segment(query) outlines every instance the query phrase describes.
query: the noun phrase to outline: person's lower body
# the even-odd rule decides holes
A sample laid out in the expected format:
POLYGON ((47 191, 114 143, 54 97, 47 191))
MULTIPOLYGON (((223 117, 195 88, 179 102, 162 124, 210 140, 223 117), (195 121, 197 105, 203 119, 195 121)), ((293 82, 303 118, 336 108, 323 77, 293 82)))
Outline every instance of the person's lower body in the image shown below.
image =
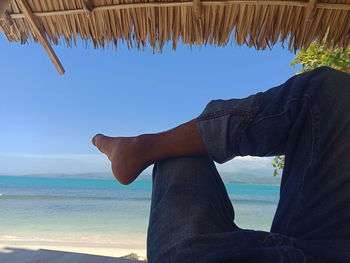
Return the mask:
POLYGON ((191 157, 171 158, 155 164, 153 175, 153 191, 147 245, 149 262, 330 262, 350 262, 350 79, 349 75, 326 68, 320 68, 313 71, 295 76, 279 87, 242 99, 212 101, 196 120, 209 157, 191 157), (216 170, 212 160, 222 163, 236 156, 269 156, 282 154, 286 157, 281 186, 280 199, 270 233, 266 232, 241 229, 234 224, 234 211, 222 182, 216 170))
POLYGON ((150 220, 148 230, 147 255, 149 262, 169 263, 176 262, 186 263, 199 262, 203 263, 218 262, 222 263, 243 262, 256 262, 269 263, 290 262, 301 263, 306 261, 303 252, 293 246, 293 240, 285 236, 272 234, 268 232, 239 229, 234 222, 234 210, 221 179, 212 160, 208 157, 180 157, 165 160, 155 164, 153 172, 153 187, 150 220))

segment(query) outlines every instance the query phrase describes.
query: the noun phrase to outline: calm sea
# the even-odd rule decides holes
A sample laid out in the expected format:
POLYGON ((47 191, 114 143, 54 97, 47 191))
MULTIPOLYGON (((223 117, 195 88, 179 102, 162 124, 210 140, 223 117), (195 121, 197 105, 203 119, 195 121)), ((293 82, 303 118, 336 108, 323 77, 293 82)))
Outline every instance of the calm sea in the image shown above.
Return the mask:
MULTIPOLYGON (((47 178, 0 176, 0 205, 1 209, 0 224, 0 241, 10 240, 15 241, 68 241, 84 240, 104 243, 126 238, 140 242, 145 242, 151 195, 151 181, 139 180, 128 186, 124 186, 113 180, 64 178, 47 178)), ((240 227, 263 230, 269 230, 277 204, 279 196, 279 186, 237 184, 225 184, 231 200, 234 205, 236 214, 236 222, 240 227)))

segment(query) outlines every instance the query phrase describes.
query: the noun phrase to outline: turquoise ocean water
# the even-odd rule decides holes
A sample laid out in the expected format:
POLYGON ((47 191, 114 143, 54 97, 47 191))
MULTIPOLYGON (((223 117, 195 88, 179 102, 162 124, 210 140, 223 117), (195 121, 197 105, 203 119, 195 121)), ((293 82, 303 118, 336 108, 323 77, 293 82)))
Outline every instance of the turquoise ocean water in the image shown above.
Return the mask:
MULTIPOLYGON (((145 180, 138 180, 128 186, 124 186, 113 180, 65 178, 47 178, 0 176, 0 205, 1 209, 0 224, 0 241, 53 241, 57 240, 66 242, 82 240, 113 244, 119 239, 137 240, 140 244, 145 243, 151 196, 152 182, 145 180)), ((239 184, 225 184, 236 213, 236 222, 240 227, 263 230, 269 230, 278 201, 279 195, 279 186, 239 184)))

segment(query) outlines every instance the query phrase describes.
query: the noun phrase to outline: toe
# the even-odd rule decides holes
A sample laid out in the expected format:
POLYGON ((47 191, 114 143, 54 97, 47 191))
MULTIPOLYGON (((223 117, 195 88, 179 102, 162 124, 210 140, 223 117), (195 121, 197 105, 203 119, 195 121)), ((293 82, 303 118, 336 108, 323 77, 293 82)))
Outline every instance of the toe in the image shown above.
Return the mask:
POLYGON ((104 135, 100 134, 95 135, 92 139, 92 144, 97 147, 99 148, 101 145, 101 140, 103 139, 104 135))

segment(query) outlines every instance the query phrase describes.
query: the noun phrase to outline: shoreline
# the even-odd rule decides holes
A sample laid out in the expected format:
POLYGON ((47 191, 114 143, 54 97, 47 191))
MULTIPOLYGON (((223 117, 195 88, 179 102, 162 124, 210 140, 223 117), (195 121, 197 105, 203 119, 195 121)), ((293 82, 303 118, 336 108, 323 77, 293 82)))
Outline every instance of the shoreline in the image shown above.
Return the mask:
POLYGON ((140 260, 146 260, 146 247, 145 243, 134 242, 130 239, 120 240, 118 242, 108 243, 99 242, 97 243, 92 242, 70 241, 44 241, 22 240, 8 240, 0 239, 0 254, 7 254, 14 250, 22 249, 31 251, 48 250, 64 252, 71 252, 92 255, 115 257, 122 257, 131 254, 137 254, 140 260))

